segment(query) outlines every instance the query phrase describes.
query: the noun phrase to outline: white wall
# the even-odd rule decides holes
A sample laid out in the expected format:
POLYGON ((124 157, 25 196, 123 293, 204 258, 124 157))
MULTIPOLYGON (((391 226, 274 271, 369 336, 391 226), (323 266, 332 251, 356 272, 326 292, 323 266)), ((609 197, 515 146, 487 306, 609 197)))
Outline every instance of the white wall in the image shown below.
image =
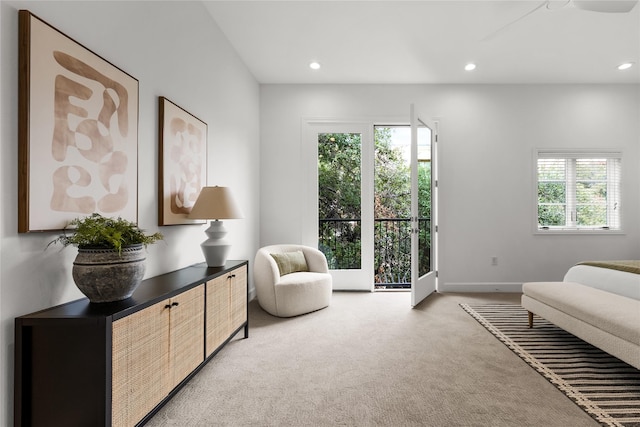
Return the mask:
POLYGON ((517 290, 524 281, 561 280, 567 269, 577 261, 589 259, 640 259, 640 86, 634 85, 437 85, 262 85, 261 90, 261 245, 285 241, 298 242, 301 234, 301 214, 305 196, 305 182, 314 165, 300 164, 303 124, 306 119, 323 118, 371 120, 402 116, 408 123, 409 103, 415 103, 423 118, 440 118, 439 283, 442 290, 517 290), (534 169, 533 150, 538 147, 615 148, 623 150, 624 235, 594 236, 534 235, 534 169), (491 266, 492 256, 498 257, 498 266, 491 266))
POLYGON ((204 225, 157 227, 158 149, 158 96, 165 96, 208 124, 208 184, 231 186, 245 215, 244 219, 225 222, 233 245, 230 258, 252 260, 258 245, 259 183, 259 86, 200 2, 93 2, 56 2, 2 1, 0 5, 1 39, 0 112, 0 182, 3 208, 0 212, 0 288, 1 348, 0 425, 12 425, 13 377, 13 317, 82 297, 69 275, 76 250, 44 249, 56 233, 17 234, 17 109, 18 9, 26 9, 121 68, 139 80, 138 222, 141 227, 150 231, 160 230, 165 236, 165 241, 149 247, 146 278, 205 260, 198 244, 205 239, 204 225))
MULTIPOLYGON (((268 85, 260 88, 199 2, 66 2, 1 1, 0 5, 0 186, 4 208, 0 212, 0 402, 0 425, 12 425, 13 349, 13 317, 81 297, 69 276, 75 250, 43 250, 55 234, 17 234, 17 9, 26 8, 140 80, 138 215, 142 228, 157 230, 157 96, 164 95, 209 124, 209 184, 231 185, 245 213, 245 219, 226 222, 233 245, 231 258, 252 259, 258 245, 300 240, 303 187, 308 171, 300 161, 303 118, 347 118, 366 119, 408 117, 408 106, 412 101, 428 116, 441 118, 441 243, 440 254, 441 283, 488 285, 560 278, 568 266, 581 259, 640 258, 640 119, 640 91, 638 86, 326 86, 268 85), (533 236, 532 151, 534 147, 606 147, 624 149, 625 236, 533 236), (492 255, 500 258, 497 268, 490 265, 492 255)), ((199 247, 205 226, 160 227, 166 240, 149 248, 147 276, 153 276, 203 260, 199 247)))

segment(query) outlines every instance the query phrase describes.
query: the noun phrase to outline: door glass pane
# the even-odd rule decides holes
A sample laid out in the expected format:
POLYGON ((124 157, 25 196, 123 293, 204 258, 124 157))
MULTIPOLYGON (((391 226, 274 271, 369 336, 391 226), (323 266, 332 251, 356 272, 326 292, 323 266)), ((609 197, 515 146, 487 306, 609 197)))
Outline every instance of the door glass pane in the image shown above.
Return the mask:
POLYGON ((418 258, 418 270, 420 278, 431 271, 431 192, 432 187, 431 182, 431 130, 426 127, 422 126, 418 128, 418 231, 419 235, 418 258))
POLYGON ((318 210, 319 226, 318 247, 326 256, 330 269, 361 269, 361 144, 362 136, 358 133, 323 133, 318 135, 318 210))
POLYGON ((374 247, 375 289, 409 289, 411 285, 411 218, 410 131, 410 126, 376 126, 374 136, 375 145, 374 214, 374 247))

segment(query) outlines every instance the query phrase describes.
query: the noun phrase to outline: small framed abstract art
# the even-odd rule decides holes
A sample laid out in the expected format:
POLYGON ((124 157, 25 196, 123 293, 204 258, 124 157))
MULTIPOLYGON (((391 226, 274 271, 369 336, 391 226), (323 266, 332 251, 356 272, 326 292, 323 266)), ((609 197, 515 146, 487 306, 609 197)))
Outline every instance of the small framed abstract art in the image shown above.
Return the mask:
POLYGON ((207 221, 189 219, 188 216, 202 188, 206 185, 207 173, 207 124, 164 97, 159 98, 159 225, 202 224, 207 221))
POLYGON ((70 220, 97 212, 106 216, 118 216, 137 223, 138 80, 110 63, 26 10, 20 10, 19 14, 18 155, 18 232, 62 230, 70 220))

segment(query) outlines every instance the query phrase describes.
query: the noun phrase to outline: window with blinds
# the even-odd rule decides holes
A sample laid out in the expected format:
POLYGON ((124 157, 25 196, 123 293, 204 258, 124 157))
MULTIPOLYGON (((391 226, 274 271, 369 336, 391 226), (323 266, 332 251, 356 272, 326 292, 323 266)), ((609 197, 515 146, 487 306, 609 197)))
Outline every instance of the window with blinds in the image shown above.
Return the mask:
POLYGON ((620 183, 622 155, 620 152, 572 152, 548 150, 537 150, 537 205, 538 231, 551 230, 620 230, 620 183))

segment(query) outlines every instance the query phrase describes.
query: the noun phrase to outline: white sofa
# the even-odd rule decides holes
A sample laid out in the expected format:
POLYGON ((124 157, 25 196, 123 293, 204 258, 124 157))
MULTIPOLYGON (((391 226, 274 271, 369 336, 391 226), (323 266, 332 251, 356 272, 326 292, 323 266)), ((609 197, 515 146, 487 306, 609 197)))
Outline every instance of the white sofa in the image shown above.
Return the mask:
POLYGON ((316 248, 300 245, 286 244, 267 246, 259 249, 255 257, 254 270, 254 282, 259 305, 267 312, 278 317, 291 317, 315 311, 326 307, 330 304, 332 293, 332 280, 325 255, 316 248), (296 271, 282 275, 278 265, 272 254, 290 254, 300 251, 304 254, 307 271, 296 271))
POLYGON ((531 328, 533 312, 587 342, 640 369, 640 274, 629 274, 615 273, 610 270, 584 269, 585 266, 577 266, 569 270, 562 282, 532 282, 523 284, 522 306, 529 311, 529 323, 531 328))

